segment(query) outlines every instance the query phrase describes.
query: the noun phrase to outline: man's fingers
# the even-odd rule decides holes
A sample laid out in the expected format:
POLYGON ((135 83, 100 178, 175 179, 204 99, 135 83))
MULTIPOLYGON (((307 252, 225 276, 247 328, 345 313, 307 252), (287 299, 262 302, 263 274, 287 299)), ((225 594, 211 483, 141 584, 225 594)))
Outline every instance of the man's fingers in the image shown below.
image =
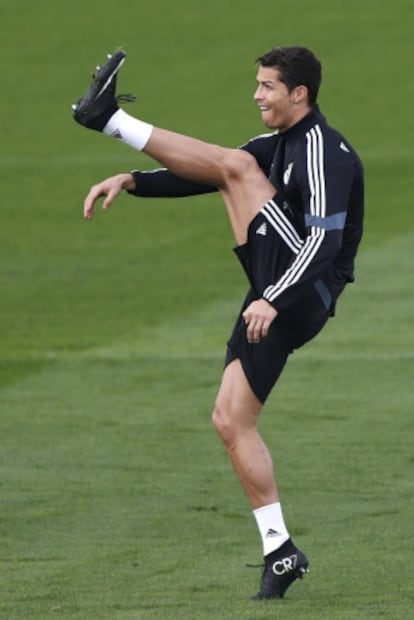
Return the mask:
POLYGON ((114 200, 120 192, 120 188, 116 188, 112 187, 113 188, 110 188, 102 205, 103 210, 104 209, 108 209, 111 205, 114 200))
POLYGON ((93 186, 86 197, 84 201, 84 217, 87 219, 91 219, 93 216, 95 204, 97 200, 100 196, 104 194, 103 190, 98 186, 93 186))
POLYGON ((263 338, 267 337, 269 330, 271 322, 270 320, 266 319, 265 319, 262 325, 261 332, 261 337, 263 338))
POLYGON ((267 337, 271 323, 271 320, 260 316, 256 316, 249 312, 245 312, 243 316, 246 326, 247 338, 249 343, 258 343, 262 339, 267 337))
POLYGON ((248 343, 257 343, 268 335, 271 324, 277 314, 276 310, 272 307, 264 300, 256 300, 249 305, 243 313, 242 315, 246 325, 246 332, 248 343))
POLYGON ((250 317, 249 322, 247 325, 247 339, 249 343, 256 343, 260 341, 261 333, 261 324, 260 319, 254 317, 250 317))
POLYGON ((93 186, 86 197, 84 203, 84 217, 87 219, 92 219, 97 200, 103 196, 105 196, 102 206, 103 209, 108 209, 121 191, 125 188, 130 188, 134 187, 134 182, 130 174, 120 174, 109 178, 93 186))
POLYGON ((246 326, 247 341, 250 343, 258 342, 258 338, 259 334, 257 322, 257 317, 255 317, 251 311, 248 310, 243 313, 243 316, 246 326))
POLYGON ((93 218, 94 208, 94 203, 95 201, 88 197, 85 201, 84 204, 84 218, 89 219, 93 218))
POLYGON ((102 205, 102 209, 108 209, 119 192, 120 190, 111 186, 107 186, 103 184, 100 184, 92 187, 84 201, 84 217, 87 219, 92 219, 97 200, 103 196, 106 197, 102 205))

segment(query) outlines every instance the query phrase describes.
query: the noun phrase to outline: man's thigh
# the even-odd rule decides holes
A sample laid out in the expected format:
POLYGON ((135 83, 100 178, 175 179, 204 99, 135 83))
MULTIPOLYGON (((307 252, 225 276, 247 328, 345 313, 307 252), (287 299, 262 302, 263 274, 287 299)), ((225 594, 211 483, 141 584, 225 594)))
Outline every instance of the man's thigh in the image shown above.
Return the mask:
POLYGON ((292 348, 283 335, 283 330, 276 320, 270 327, 267 337, 256 343, 251 343, 247 341, 246 326, 241 315, 235 325, 232 335, 228 342, 228 348, 225 361, 226 367, 232 364, 235 359, 239 361, 246 380, 256 398, 260 403, 264 404, 284 368, 292 348))
POLYGON ((247 379, 245 372, 239 359, 235 359, 228 363, 224 369, 221 382, 216 401, 216 411, 226 416, 227 420, 240 427, 249 426, 256 423, 262 404, 253 391, 247 379))
POLYGON ((243 304, 229 341, 225 364, 229 365, 236 359, 240 361, 245 377, 257 399, 264 403, 278 380, 287 362, 289 355, 315 337, 321 330, 329 318, 331 312, 324 305, 320 297, 314 287, 310 287, 297 302, 287 309, 279 314, 271 325, 267 337, 256 343, 249 343, 247 339, 246 326, 242 315, 243 311, 257 296, 254 290, 250 290, 243 304))
POLYGON ((276 190, 259 166, 253 156, 246 152, 237 150, 230 153, 235 165, 234 173, 228 175, 226 184, 219 189, 225 204, 232 229, 237 245, 244 244, 247 240, 249 225, 266 203, 275 196, 276 190), (237 164, 240 158, 240 173, 237 175, 237 164))

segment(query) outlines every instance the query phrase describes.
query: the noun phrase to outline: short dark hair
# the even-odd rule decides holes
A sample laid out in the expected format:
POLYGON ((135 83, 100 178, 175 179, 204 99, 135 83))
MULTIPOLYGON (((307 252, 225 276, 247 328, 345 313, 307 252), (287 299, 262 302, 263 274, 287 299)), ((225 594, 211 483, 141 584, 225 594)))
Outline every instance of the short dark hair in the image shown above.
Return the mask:
POLYGON ((321 63, 311 51, 304 47, 274 47, 255 61, 264 67, 273 67, 279 71, 281 81, 286 84, 289 93, 296 87, 302 85, 307 87, 309 104, 314 104, 317 99, 318 93, 322 78, 322 72, 321 63))

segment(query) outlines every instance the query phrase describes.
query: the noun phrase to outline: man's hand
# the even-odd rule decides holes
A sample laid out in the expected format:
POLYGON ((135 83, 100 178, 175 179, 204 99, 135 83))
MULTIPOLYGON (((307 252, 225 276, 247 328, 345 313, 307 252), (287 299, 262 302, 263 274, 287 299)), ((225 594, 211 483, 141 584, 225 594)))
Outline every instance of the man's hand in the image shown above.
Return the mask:
POLYGON ((243 317, 247 327, 247 339, 249 343, 258 343, 262 339, 266 337, 268 333, 270 325, 277 315, 277 310, 268 302, 264 299, 260 299, 252 302, 243 313, 243 317))
POLYGON ((95 206, 98 199, 103 196, 107 196, 106 197, 102 205, 102 209, 108 209, 114 200, 122 190, 131 190, 135 189, 135 180, 131 173, 123 173, 112 177, 110 177, 99 183, 91 187, 89 192, 84 201, 84 218, 89 219, 93 217, 95 206))

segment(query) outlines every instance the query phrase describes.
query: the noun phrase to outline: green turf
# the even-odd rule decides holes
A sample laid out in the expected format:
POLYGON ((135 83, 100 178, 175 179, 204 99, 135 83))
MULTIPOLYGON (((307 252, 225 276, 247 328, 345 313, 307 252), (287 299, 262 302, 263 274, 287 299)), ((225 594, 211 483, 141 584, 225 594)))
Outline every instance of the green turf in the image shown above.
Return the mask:
POLYGON ((289 4, 184 0, 175 6, 165 0, 146 3, 90 1, 15 0, 1 2, 2 36, 0 40, 3 132, 0 166, 2 182, 0 356, 0 619, 11 620, 66 618, 76 620, 254 620, 409 619, 413 605, 411 536, 413 519, 412 386, 414 356, 412 262, 414 235, 411 182, 414 157, 409 131, 413 91, 411 71, 414 6, 410 0, 298 0, 289 4), (244 565, 261 562, 257 527, 209 421, 223 362, 223 348, 246 284, 231 250, 233 240, 218 196, 166 201, 122 197, 112 210, 84 223, 81 216, 83 197, 91 183, 114 172, 153 165, 149 159, 101 136, 81 129, 71 121, 70 105, 83 90, 96 63, 117 46, 125 46, 129 56, 120 78, 120 90, 136 92, 140 101, 129 108, 154 123, 227 145, 236 145, 263 130, 252 100, 255 58, 274 44, 306 44, 323 58, 325 79, 321 94, 322 109, 360 150, 368 176, 366 232, 358 262, 357 281, 343 296, 336 316, 319 339, 294 356, 265 409, 260 426, 275 456, 285 513, 291 531, 310 557, 313 570, 303 583, 294 586, 285 601, 259 605, 248 601, 258 584, 260 572, 244 565))

